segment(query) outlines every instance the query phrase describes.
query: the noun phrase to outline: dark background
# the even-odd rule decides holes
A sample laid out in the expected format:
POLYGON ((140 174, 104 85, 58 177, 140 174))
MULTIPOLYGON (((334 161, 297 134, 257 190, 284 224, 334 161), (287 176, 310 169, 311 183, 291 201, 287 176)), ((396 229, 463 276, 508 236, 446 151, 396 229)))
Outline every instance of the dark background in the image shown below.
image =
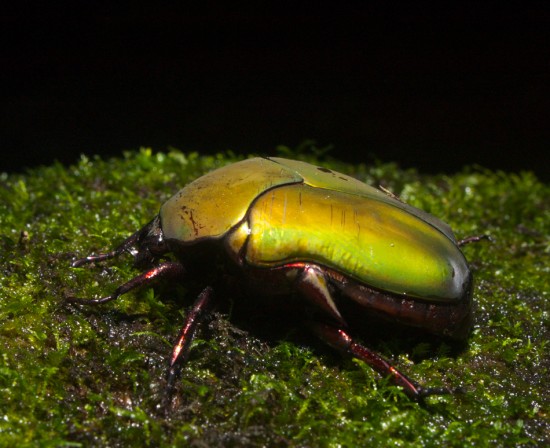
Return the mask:
POLYGON ((111 155, 148 145, 160 151, 170 146, 207 153, 230 149, 239 153, 272 153, 278 144, 294 146, 311 137, 319 146, 334 145, 331 155, 350 162, 391 161, 429 173, 455 171, 467 163, 508 171, 531 170, 548 180, 549 120, 550 101, 548 91, 550 8, 543 2, 469 2, 435 4, 412 2, 378 5, 367 2, 325 2, 264 9, 237 10, 232 4, 202 3, 201 10, 189 10, 187 1, 176 7, 155 5, 122 7, 94 4, 77 10, 21 3, 16 9, 4 9, 0 19, 3 53, 1 61, 0 147, 2 151, 0 171, 16 171, 57 160, 67 164, 75 162, 81 153, 111 155))

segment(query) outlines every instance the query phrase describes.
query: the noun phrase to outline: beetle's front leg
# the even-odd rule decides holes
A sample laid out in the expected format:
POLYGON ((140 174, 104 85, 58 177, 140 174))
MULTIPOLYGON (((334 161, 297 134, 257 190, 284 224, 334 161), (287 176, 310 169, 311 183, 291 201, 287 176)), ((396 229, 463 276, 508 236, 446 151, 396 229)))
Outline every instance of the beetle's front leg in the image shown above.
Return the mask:
POLYGON ((352 337, 342 329, 337 328, 326 324, 316 323, 311 323, 310 326, 316 335, 332 347, 343 353, 354 357, 365 362, 375 370, 384 376, 389 376, 396 385, 401 386, 406 394, 412 398, 416 399, 420 399, 426 396, 448 394, 452 392, 445 388, 425 388, 419 385, 398 370, 382 357, 375 352, 364 346, 354 341, 352 337))
POLYGON ((93 305, 105 303, 116 299, 120 296, 134 289, 151 283, 154 281, 161 279, 169 279, 180 278, 184 276, 186 271, 183 265, 177 262, 165 262, 153 268, 148 271, 137 276, 117 288, 112 295, 95 299, 86 299, 74 297, 69 297, 66 299, 68 302, 88 305, 93 305))

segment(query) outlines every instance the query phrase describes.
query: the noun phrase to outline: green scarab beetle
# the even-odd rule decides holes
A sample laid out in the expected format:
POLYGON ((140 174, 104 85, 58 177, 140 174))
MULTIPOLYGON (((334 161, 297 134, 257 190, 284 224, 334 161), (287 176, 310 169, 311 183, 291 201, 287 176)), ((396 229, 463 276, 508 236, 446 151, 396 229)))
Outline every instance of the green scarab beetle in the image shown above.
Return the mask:
POLYGON ((409 326, 419 327, 437 335, 458 339, 465 339, 471 327, 472 277, 466 260, 458 246, 481 238, 476 236, 458 243, 449 226, 427 213, 401 202, 397 198, 346 175, 298 161, 272 157, 248 159, 213 171, 190 183, 162 205, 159 215, 111 252, 87 257, 73 262, 72 267, 113 258, 127 252, 133 255, 137 266, 148 266, 148 270, 117 288, 112 295, 97 299, 68 298, 71 302, 93 304, 108 302, 133 289, 160 279, 181 282, 192 279, 201 283, 203 288, 187 316, 171 355, 169 381, 173 381, 177 366, 185 360, 200 317, 210 309, 216 291, 225 291, 225 284, 237 284, 253 298, 292 296, 314 310, 309 325, 320 338, 336 349, 366 362, 383 375, 387 375, 411 397, 418 398, 448 390, 421 387, 378 355, 352 338, 343 305, 351 301, 371 315, 409 326))

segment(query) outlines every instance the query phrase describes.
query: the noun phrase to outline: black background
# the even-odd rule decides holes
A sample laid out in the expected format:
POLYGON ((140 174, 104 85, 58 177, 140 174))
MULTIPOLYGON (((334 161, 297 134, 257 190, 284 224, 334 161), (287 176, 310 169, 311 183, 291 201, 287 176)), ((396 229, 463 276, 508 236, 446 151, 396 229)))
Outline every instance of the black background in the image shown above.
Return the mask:
POLYGON ((260 9, 237 9, 234 3, 199 2, 202 10, 189 10, 190 3, 119 6, 89 2, 79 9, 22 3, 1 13, 2 41, 0 124, 1 171, 16 171, 57 160, 73 164, 81 154, 118 155, 122 150, 148 146, 161 151, 169 146, 208 153, 229 149, 239 153, 272 153, 277 144, 293 146, 310 137, 320 146, 335 145, 331 155, 350 162, 397 161, 404 167, 416 167, 423 172, 454 172, 467 163, 508 171, 531 170, 548 180, 549 120, 549 96, 548 91, 550 8, 542 2, 415 3, 325 2, 295 3, 260 9))

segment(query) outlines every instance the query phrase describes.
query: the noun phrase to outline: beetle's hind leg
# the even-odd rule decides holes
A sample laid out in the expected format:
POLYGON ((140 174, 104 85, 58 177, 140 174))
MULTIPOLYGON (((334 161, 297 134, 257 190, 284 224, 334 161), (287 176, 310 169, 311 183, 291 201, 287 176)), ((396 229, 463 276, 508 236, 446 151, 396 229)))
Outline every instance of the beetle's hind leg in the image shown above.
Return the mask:
POLYGON ((327 315, 332 317, 337 326, 333 326, 322 323, 310 323, 310 327, 315 334, 329 345, 343 353, 352 356, 365 362, 375 370, 384 376, 389 376, 395 384, 402 387, 407 395, 415 399, 420 399, 424 396, 450 393, 448 389, 426 388, 420 386, 398 370, 387 361, 375 352, 353 340, 351 336, 342 328, 347 326, 336 305, 329 290, 325 274, 315 266, 306 264, 297 279, 296 289, 308 300, 327 315))
POLYGON ((382 357, 375 352, 364 346, 354 341, 352 337, 344 330, 326 324, 318 323, 310 323, 310 326, 315 334, 329 345, 343 353, 354 357, 365 362, 375 370, 384 376, 389 376, 396 385, 401 386, 406 394, 414 399, 421 399, 426 396, 448 394, 452 392, 445 388, 425 388, 419 385, 398 370, 382 357))
POLYGON ((317 266, 305 264, 300 274, 297 278, 295 287, 298 292, 312 304, 342 325, 347 325, 337 307, 329 290, 326 276, 317 266))

